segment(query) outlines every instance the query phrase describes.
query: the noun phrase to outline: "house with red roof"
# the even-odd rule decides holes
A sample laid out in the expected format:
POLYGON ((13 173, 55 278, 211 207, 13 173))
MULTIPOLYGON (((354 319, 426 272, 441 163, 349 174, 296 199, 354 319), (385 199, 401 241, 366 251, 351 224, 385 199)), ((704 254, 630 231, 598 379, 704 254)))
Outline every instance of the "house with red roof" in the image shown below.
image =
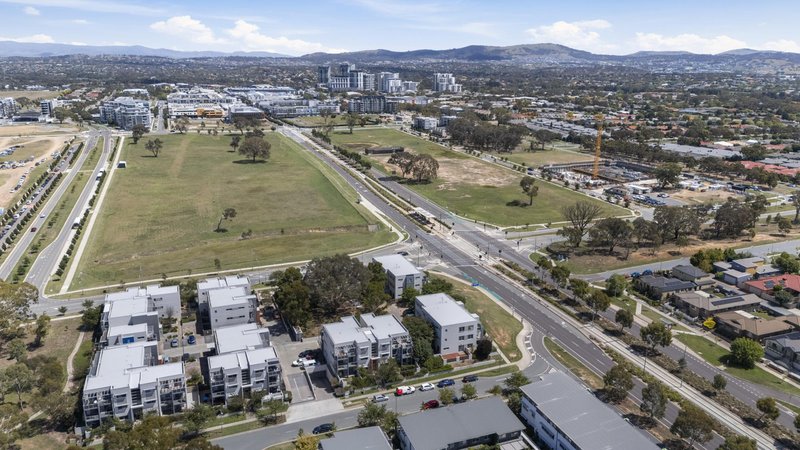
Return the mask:
POLYGON ((758 279, 745 282, 743 288, 748 292, 755 294, 764 299, 769 300, 773 298, 775 286, 780 285, 785 290, 796 296, 800 293, 800 275, 794 274, 783 274, 769 277, 763 277, 758 279))

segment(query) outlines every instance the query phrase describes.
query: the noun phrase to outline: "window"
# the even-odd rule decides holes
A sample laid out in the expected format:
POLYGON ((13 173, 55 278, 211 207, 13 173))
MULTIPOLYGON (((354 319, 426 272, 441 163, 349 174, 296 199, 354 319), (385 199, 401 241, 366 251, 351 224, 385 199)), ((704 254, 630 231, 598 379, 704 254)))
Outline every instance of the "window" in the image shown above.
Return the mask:
POLYGON ((473 339, 474 337, 474 335, 473 334, 469 334, 468 336, 467 334, 467 339, 473 339))
POLYGON ((460 326, 458 331, 461 332, 465 331, 466 328, 464 326, 460 326))

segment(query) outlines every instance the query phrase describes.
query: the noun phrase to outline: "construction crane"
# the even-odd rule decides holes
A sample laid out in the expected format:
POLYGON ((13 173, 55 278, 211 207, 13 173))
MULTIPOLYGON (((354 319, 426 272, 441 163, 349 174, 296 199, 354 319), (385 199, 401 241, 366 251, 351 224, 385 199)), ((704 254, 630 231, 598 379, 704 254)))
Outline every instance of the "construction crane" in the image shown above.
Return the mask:
POLYGON ((597 134, 595 144, 595 153, 593 169, 593 179, 596 180, 599 178, 599 167, 601 152, 604 116, 601 114, 597 114, 595 118, 597 125, 597 134))

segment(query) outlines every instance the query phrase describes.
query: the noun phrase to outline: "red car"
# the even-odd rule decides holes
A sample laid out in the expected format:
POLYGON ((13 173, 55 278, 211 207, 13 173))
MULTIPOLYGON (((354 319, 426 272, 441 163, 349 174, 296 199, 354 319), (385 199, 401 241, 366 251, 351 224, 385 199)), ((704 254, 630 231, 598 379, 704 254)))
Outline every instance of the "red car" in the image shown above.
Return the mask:
POLYGON ((434 399, 423 403, 422 408, 423 410, 430 409, 438 408, 440 404, 439 405, 439 401, 434 399))

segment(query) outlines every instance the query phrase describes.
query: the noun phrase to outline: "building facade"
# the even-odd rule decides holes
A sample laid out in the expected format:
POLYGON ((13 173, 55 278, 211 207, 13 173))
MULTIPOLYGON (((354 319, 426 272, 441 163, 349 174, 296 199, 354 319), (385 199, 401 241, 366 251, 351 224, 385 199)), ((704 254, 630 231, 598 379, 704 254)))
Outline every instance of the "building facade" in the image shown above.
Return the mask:
POLYGON ((118 97, 114 100, 104 102, 100 107, 100 121, 103 123, 112 124, 112 123, 125 130, 130 130, 137 125, 141 125, 148 129, 152 126, 152 114, 149 106, 149 102, 145 100, 137 100, 130 97, 118 97))
POLYGON ((395 299, 401 299, 404 289, 413 288, 418 292, 422 291, 422 286, 424 282, 424 274, 400 254, 373 257, 373 261, 381 264, 386 272, 387 277, 386 290, 395 299))
POLYGON ((244 287, 240 286, 234 286, 209 291, 208 295, 207 308, 209 319, 210 328, 213 329, 235 325, 254 323, 256 320, 258 301, 256 296, 248 293, 244 287))
POLYGON ((452 73, 434 73, 433 78, 433 90, 438 92, 442 92, 459 93, 462 91, 462 85, 457 83, 455 78, 452 73))
POLYGON ((434 352, 443 355, 459 352, 472 352, 478 341, 483 335, 482 326, 477 315, 468 312, 463 304, 456 301, 448 295, 443 293, 417 296, 415 300, 415 315, 425 320, 432 325, 434 332, 434 352))

